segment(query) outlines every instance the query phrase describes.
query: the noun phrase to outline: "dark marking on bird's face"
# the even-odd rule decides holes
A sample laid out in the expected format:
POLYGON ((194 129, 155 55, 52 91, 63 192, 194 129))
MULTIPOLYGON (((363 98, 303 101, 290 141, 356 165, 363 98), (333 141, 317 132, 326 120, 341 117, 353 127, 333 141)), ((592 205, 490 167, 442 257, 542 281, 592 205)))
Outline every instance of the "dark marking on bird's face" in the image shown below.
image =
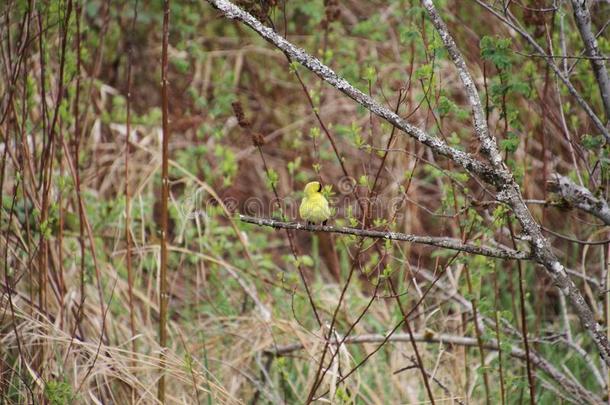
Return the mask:
POLYGON ((320 192, 322 191, 322 187, 321 183, 318 183, 319 186, 317 191, 320 192))

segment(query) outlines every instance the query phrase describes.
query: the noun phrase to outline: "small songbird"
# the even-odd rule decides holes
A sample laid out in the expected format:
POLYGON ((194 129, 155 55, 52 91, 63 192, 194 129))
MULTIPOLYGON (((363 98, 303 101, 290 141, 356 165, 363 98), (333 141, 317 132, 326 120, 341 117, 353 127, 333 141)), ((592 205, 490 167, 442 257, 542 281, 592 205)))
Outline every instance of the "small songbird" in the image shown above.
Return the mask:
POLYGON ((319 181, 314 181, 307 184, 304 189, 304 193, 305 195, 300 206, 299 211, 301 218, 307 221, 307 224, 320 224, 325 225, 331 215, 331 211, 327 200, 321 192, 322 187, 319 181))

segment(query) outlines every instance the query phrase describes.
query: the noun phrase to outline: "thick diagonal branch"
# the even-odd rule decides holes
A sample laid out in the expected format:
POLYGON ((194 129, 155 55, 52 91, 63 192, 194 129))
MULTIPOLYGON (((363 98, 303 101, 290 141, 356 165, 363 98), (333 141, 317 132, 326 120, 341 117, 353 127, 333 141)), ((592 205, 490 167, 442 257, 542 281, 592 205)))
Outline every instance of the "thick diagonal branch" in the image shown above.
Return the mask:
POLYGON ((497 147, 496 139, 490 134, 486 121, 486 117, 476 87, 462 55, 431 0, 422 0, 422 4, 428 13, 431 21, 437 30, 450 57, 458 70, 458 74, 466 92, 467 97, 472 110, 475 133, 479 138, 482 150, 495 168, 500 168, 502 165, 502 159, 497 147))
MULTIPOLYGON (((494 165, 494 177, 500 177, 497 187, 499 191, 496 198, 510 206, 515 216, 523 229, 523 233, 529 237, 531 249, 536 261, 545 268, 554 283, 571 302, 577 312, 582 324, 590 333, 606 363, 610 366, 610 347, 608 339, 595 319, 593 313, 580 292, 567 273, 564 267, 553 252, 549 243, 542 233, 539 225, 532 215, 522 198, 519 186, 508 169, 502 164, 495 163, 502 160, 496 149, 489 148, 487 152, 492 154, 489 158, 494 165)), ((475 132, 483 144, 496 145, 496 141, 490 133, 485 120, 476 119, 477 116, 483 115, 479 94, 473 88, 472 80, 460 52, 431 0, 421 0, 441 38, 461 77, 469 97, 469 101, 475 117, 475 132)), ((609 138, 602 124, 599 129, 609 138)), ((601 124, 591 109, 592 118, 601 124)), ((589 107, 583 99, 583 108, 589 107)), ((526 37, 532 39, 527 32, 523 32, 526 37)), ((566 85, 571 86, 571 82, 567 81, 566 85)), ((532 46, 539 46, 534 41, 532 46)), ((562 75, 558 69, 557 74, 562 75)), ((554 64, 551 59, 550 64, 554 64)))
POLYGON ((585 54, 590 57, 590 61, 599 89, 605 112, 607 125, 610 121, 610 81, 603 56, 599 51, 595 35, 591 29, 591 17, 586 0, 571 0, 572 4, 575 20, 585 47, 585 54))
POLYGON ((282 229, 288 229, 301 230, 311 232, 327 232, 371 238, 401 241, 417 244, 421 244, 479 255, 502 259, 519 260, 526 260, 531 259, 531 255, 527 252, 514 250, 509 248, 499 248, 480 245, 473 243, 464 243, 458 239, 447 237, 443 237, 421 236, 396 232, 362 229, 346 227, 329 226, 321 225, 308 225, 296 222, 287 222, 266 218, 255 217, 240 215, 239 217, 242 222, 282 229))

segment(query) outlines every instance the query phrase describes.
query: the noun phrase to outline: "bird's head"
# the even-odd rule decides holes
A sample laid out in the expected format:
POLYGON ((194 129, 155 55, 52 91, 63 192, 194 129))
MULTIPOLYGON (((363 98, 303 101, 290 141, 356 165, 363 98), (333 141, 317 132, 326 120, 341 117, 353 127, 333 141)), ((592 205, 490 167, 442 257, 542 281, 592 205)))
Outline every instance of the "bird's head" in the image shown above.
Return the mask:
POLYGON ((320 182, 316 181, 312 181, 314 182, 310 182, 304 187, 304 192, 306 196, 310 196, 321 191, 322 189, 320 182))

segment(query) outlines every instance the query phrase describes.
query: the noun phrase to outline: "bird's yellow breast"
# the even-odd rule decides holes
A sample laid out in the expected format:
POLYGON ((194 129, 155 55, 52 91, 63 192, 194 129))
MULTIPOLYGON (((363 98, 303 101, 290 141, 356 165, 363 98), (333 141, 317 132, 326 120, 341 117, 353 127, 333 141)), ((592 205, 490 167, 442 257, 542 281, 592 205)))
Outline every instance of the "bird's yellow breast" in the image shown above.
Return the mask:
POLYGON ((301 218, 307 221, 315 223, 320 223, 326 221, 330 217, 331 213, 328 202, 324 196, 320 193, 314 193, 304 197, 301 203, 299 211, 301 218))

